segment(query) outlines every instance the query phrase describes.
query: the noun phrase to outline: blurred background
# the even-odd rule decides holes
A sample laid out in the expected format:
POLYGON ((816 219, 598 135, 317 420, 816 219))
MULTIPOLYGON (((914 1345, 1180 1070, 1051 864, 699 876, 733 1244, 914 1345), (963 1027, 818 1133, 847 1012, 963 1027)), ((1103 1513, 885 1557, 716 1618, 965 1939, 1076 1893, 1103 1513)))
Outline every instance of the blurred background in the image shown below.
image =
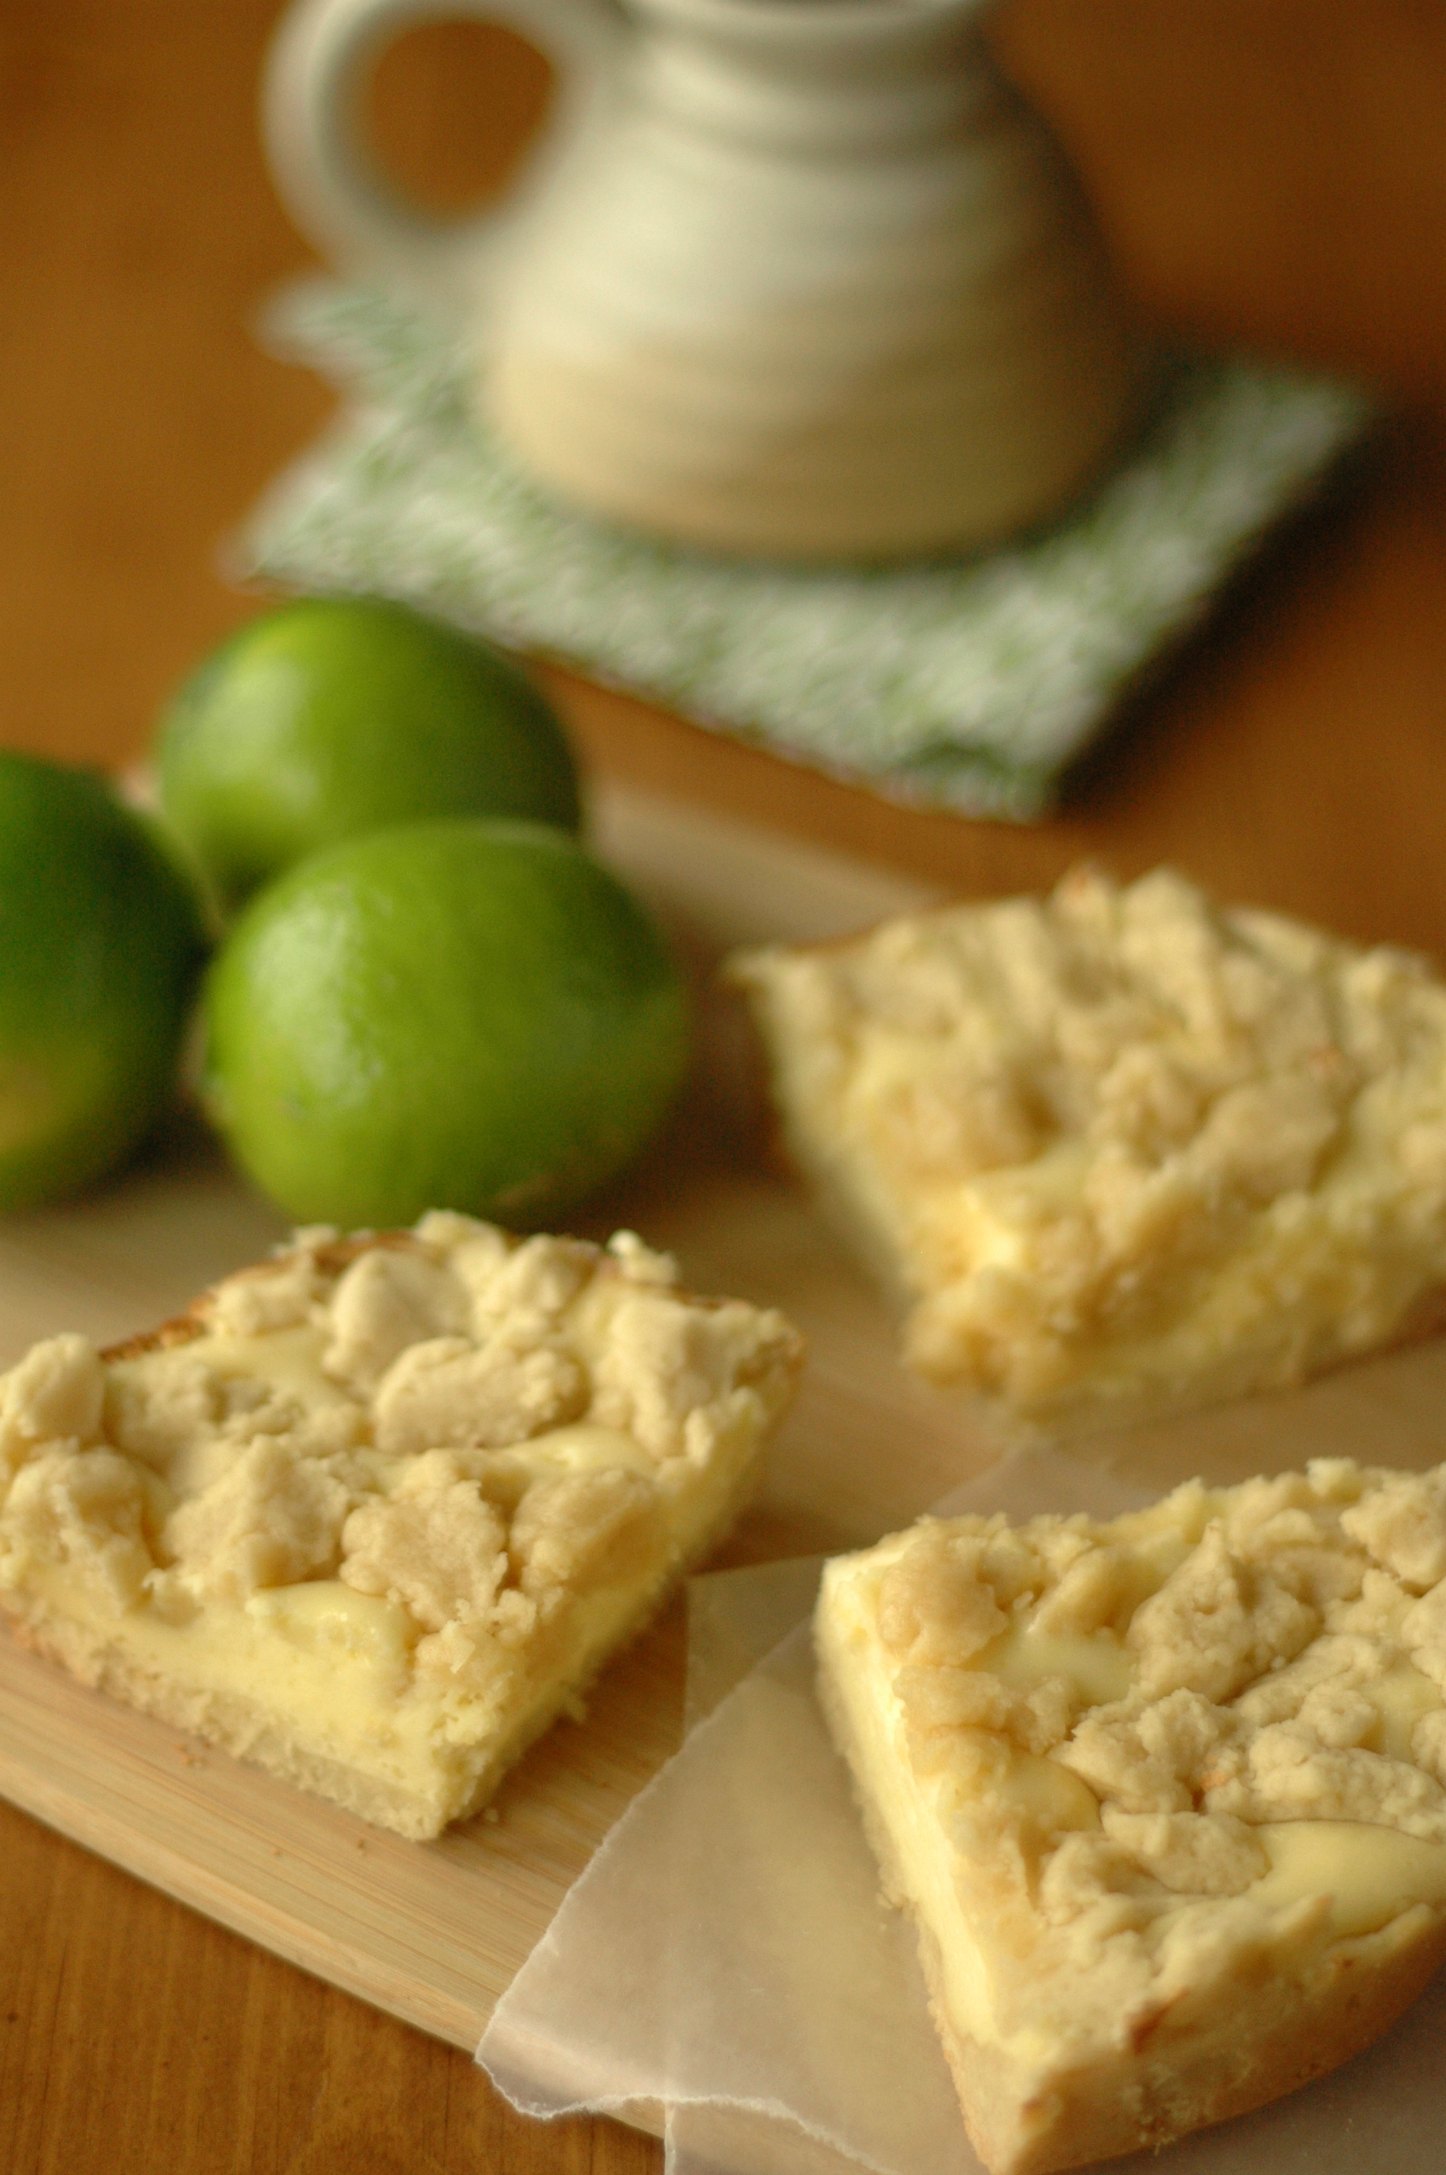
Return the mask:
MULTIPOLYGON (((218 544, 278 468, 323 425, 332 397, 317 381, 262 354, 248 330, 267 293, 309 261, 270 188, 258 142, 255 87, 277 0, 6 0, 0 19, 0 544, 0 732, 12 743, 116 761, 141 748, 157 703, 206 644, 251 609, 217 574, 218 544)), ((1407 791, 1433 790, 1446 670, 1446 8, 1432 0, 1005 0, 991 18, 998 52, 1055 125, 1081 169, 1135 298, 1154 320, 1182 333, 1318 363, 1375 381, 1403 411, 1345 515, 1284 556, 1208 656, 1162 697, 1178 737, 1168 780, 1142 772, 1167 799, 1203 790, 1188 719, 1200 700, 1220 708, 1223 671, 1248 800, 1251 718, 1281 670, 1308 671, 1340 726, 1331 743, 1355 749, 1384 704, 1407 732, 1407 791), (1303 582, 1311 595, 1309 661, 1292 660, 1291 629, 1303 582)), ((549 94, 545 64, 510 34, 472 23, 419 29, 386 56, 374 87, 375 125, 399 175, 432 204, 463 205, 495 188, 549 94)), ((663 784, 695 763, 663 726, 620 697, 586 703, 580 730, 663 784)), ((709 747, 722 800, 772 813, 779 767, 736 747, 709 747)), ((899 814, 912 858, 951 867, 957 822, 899 814)), ((1347 819, 1375 776, 1341 755, 1312 784, 1347 819)), ((844 789, 830 789, 830 832, 878 848, 873 818, 860 831, 844 789)))

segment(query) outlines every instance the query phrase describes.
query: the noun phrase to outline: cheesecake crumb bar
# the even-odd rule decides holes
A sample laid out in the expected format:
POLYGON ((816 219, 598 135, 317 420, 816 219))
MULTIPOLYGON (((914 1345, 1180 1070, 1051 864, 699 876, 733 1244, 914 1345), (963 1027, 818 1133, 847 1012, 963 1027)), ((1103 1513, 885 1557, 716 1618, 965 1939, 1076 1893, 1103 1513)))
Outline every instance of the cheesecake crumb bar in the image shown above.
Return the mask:
POLYGON ((1024 1416, 1136 1416, 1293 1381, 1439 1322, 1446 1279, 1446 988, 1418 958, 1393 948, 1365 949, 1274 913, 1219 907, 1179 874, 1160 870, 1128 886, 1083 867, 1045 897, 957 905, 893 920, 854 940, 816 947, 755 949, 730 963, 760 1023, 786 1149, 902 1305, 906 1356, 921 1372, 1024 1416))
POLYGON ((78 1334, 46 1340, 0 1380, 0 1605, 19 1636, 94 1685, 408 1837, 430 1837, 482 1807, 509 1766, 726 1531, 756 1481, 764 1445, 791 1399, 801 1342, 781 1316, 732 1300, 698 1300, 678 1290, 673 1264, 624 1233, 605 1248, 558 1236, 517 1239, 466 1217, 434 1212, 410 1231, 350 1238, 310 1230, 268 1261, 227 1278, 163 1328, 105 1352, 78 1334))
POLYGON ((1418 1476, 1328 1459, 1299 1472, 1218 1490, 1193 1482, 1149 1508, 1117 1519, 969 1517, 927 1521, 826 1569, 815 1625, 823 1699, 893 1900, 915 1916, 934 2013, 976 2150, 994 2175, 1038 2175, 1150 2146, 1266 2102, 1336 2065, 1383 2032, 1446 1958, 1446 1467, 1418 1476))

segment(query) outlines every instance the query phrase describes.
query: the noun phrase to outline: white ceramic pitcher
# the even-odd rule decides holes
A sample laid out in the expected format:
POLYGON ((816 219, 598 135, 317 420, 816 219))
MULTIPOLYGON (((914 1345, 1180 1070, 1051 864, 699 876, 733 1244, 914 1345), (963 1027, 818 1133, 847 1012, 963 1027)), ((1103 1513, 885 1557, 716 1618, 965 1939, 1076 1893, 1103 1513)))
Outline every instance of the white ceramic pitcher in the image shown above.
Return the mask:
POLYGON ((715 550, 796 558, 896 557, 985 544, 1048 515, 1082 486, 1116 441, 1133 406, 1138 361, 1093 230, 1058 150, 994 69, 979 34, 980 0, 633 0, 625 14, 610 0, 304 0, 282 26, 268 79, 268 139, 276 176, 299 221, 346 269, 464 304, 474 315, 481 408, 513 455, 560 495, 605 517, 715 550), (471 14, 512 26, 554 59, 559 87, 551 121, 498 214, 452 226, 426 219, 387 189, 360 136, 358 91, 374 54, 408 26, 471 14))

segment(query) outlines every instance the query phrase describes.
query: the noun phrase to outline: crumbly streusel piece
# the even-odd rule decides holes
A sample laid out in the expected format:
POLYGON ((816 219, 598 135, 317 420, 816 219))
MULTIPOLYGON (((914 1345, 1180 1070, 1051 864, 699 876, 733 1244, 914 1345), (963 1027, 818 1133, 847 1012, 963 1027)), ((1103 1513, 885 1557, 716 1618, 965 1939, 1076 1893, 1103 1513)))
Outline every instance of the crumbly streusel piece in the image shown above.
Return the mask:
POLYGON ((1288 1381, 1401 1336, 1437 1314, 1446 1280, 1446 989, 1419 960, 1390 949, 1365 950, 1272 913, 1217 907, 1182 877, 1163 870, 1124 887, 1087 868, 1068 876, 1050 897, 958 906, 893 921, 850 943, 745 953, 732 964, 760 1023, 789 1152, 906 1305, 906 1354, 924 1372, 1028 1412, 1174 1406, 1288 1381))
POLYGON ((1193 1482, 1148 1509, 1107 1523, 1077 1518, 931 1520, 827 1568, 815 1626, 823 1696, 893 1898, 915 1915, 935 2013, 976 2149, 995 2175, 1038 2175, 1152 2145, 1265 2102, 1336 2065, 1385 2030, 1446 1953, 1446 1466, 1417 1477, 1320 1459, 1303 1472, 1215 1491, 1193 1482))
POLYGON ((506 1769, 729 1524, 753 1483, 765 1442, 792 1396, 800 1340, 778 1314, 679 1292, 672 1263, 623 1233, 607 1249, 551 1236, 519 1241, 464 1217, 433 1213, 410 1232, 353 1240, 307 1231, 275 1259, 225 1280, 176 1322, 106 1353, 74 1334, 43 1342, 0 1381, 0 1603, 23 1636, 98 1686, 409 1836, 429 1836, 480 1807, 506 1769))

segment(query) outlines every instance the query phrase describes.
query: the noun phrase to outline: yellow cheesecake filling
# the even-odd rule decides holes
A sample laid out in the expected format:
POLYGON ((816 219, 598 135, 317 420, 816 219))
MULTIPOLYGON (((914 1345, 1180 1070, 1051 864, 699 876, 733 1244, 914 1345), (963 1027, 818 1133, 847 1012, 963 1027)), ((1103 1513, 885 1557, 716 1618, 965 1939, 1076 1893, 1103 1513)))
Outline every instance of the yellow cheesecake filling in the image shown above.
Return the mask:
POLYGON ((1343 1939, 1375 1932, 1406 1911, 1423 1905, 1435 1909, 1446 1907, 1446 1843, 1402 1835, 1390 1829, 1361 1823, 1304 1820, 1289 1824, 1268 1824, 1259 1831, 1271 1868, 1247 1891, 1254 1901, 1267 1910, 1280 1910, 1307 1899, 1327 1898, 1330 1932, 1343 1939))

